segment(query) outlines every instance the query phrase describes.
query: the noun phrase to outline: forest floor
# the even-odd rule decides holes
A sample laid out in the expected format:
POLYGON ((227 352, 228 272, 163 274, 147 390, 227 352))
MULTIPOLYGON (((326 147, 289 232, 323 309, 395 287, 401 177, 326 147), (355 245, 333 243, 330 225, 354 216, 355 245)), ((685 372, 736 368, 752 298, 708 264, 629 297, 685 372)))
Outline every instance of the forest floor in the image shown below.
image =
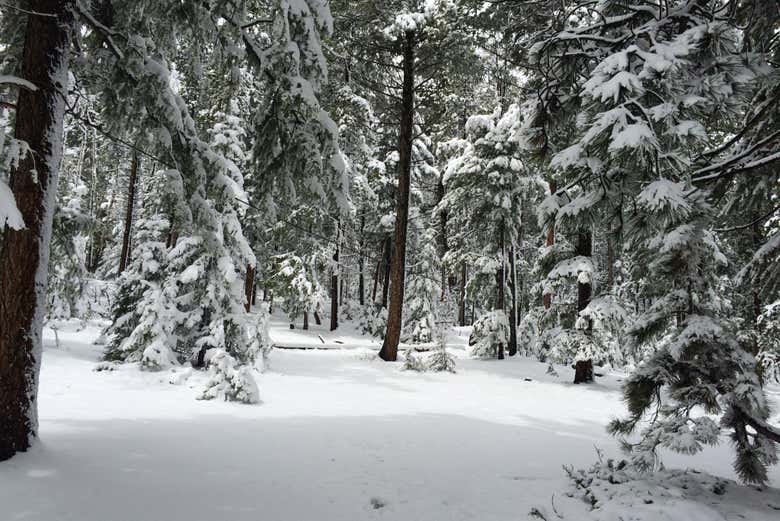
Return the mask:
MULTIPOLYGON (((565 496, 570 487, 562 466, 587 467, 597 460, 596 447, 607 457, 619 457, 618 443, 604 431, 605 422, 624 411, 619 392, 622 374, 608 373, 591 385, 573 386, 569 367, 557 367, 558 376, 546 374, 547 365, 520 356, 502 361, 469 360, 463 351, 468 331, 452 331, 448 343, 457 360, 457 374, 402 372, 400 363, 382 363, 355 330, 344 325, 338 349, 316 350, 277 349, 271 353, 269 369, 257 378, 263 402, 259 406, 196 401, 207 376, 184 368, 158 373, 142 372, 133 364, 96 372, 102 348, 93 344, 100 326, 70 324, 59 329, 57 345, 52 330, 46 329, 40 393, 41 441, 31 451, 0 464, 0 521, 209 521, 522 520, 536 507, 549 520, 700 520, 741 519, 765 521, 780 519, 780 490, 759 491, 728 481, 715 493, 672 484, 644 482, 642 492, 622 490, 613 503, 592 511, 580 498, 565 496), (639 500, 642 494, 658 497, 658 501, 639 500)), ((726 442, 695 457, 665 455, 666 466, 696 470, 733 480, 731 447, 726 442)), ((293 341, 286 322, 277 317, 272 324, 274 337, 293 341)), ((689 475, 703 486, 721 480, 698 472, 689 475)), ((772 486, 780 486, 780 467, 771 471, 772 486)), ((316 339, 326 328, 299 333, 316 339)), ((769 389, 775 405, 780 404, 780 390, 769 389)))

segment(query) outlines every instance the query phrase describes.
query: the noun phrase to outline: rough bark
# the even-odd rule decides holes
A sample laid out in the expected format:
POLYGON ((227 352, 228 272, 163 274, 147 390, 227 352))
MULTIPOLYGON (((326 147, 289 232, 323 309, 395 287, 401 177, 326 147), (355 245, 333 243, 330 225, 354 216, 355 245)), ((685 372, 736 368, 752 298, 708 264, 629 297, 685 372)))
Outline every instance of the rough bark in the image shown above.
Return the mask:
POLYGON ((394 236, 394 249, 391 266, 391 291, 386 334, 379 355, 384 361, 396 361, 402 323, 402 309, 403 305, 406 247, 406 240, 408 221, 412 144, 413 140, 414 88, 415 31, 406 31, 403 40, 403 79, 399 141, 399 163, 396 214, 394 236))
POLYGON ((123 273, 129 261, 130 241, 135 203, 136 185, 139 167, 139 161, 138 154, 134 153, 132 157, 128 189, 124 228, 118 273, 123 273))
MULTIPOLYGON (((588 383, 593 381, 593 363, 591 359, 581 361, 577 361, 575 365, 575 372, 574 383, 588 383)), ((590 229, 581 229, 578 234, 576 254, 582 256, 591 256, 592 252, 592 235, 590 229)), ((578 281, 577 286, 578 291, 577 308, 578 313, 585 309, 591 301, 592 287, 591 283, 583 283, 578 281)), ((592 322, 589 319, 584 333, 591 334, 592 322)))
POLYGON ((42 348, 41 339, 52 223, 54 214, 58 172, 62 154, 62 123, 65 107, 73 6, 71 2, 59 0, 32 0, 25 5, 32 11, 50 13, 56 16, 28 16, 20 76, 38 86, 36 91, 20 89, 17 105, 15 137, 26 142, 32 151, 11 170, 10 186, 25 224, 22 230, 4 229, 0 251, 0 390, 0 460, 8 459, 18 452, 26 451, 37 434, 37 390, 42 348))

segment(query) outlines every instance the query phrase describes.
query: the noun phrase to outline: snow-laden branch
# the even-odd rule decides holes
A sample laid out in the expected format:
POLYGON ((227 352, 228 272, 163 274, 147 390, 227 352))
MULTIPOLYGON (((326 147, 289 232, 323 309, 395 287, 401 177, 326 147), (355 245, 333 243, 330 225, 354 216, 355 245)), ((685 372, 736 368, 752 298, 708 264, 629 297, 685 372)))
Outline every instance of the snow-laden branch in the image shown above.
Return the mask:
POLYGON ((27 89, 31 91, 37 91, 38 87, 29 81, 15 76, 7 75, 0 75, 0 84, 10 84, 27 89))

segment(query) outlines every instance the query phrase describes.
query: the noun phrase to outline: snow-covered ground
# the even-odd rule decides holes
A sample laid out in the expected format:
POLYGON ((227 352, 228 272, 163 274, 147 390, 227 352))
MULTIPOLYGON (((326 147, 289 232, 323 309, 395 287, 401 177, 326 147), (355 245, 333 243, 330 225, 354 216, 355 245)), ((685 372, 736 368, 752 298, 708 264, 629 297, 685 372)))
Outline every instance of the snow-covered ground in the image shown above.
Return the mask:
MULTIPOLYGON (((527 520, 530 509, 539 508, 551 520, 617 519, 716 519, 780 520, 780 492, 772 489, 758 492, 728 482, 725 494, 694 500, 679 497, 683 489, 666 490, 680 506, 655 517, 630 517, 650 510, 646 500, 634 509, 629 500, 639 495, 632 488, 617 507, 589 513, 583 501, 563 496, 569 483, 561 466, 587 467, 596 460, 595 446, 608 456, 618 456, 617 442, 603 431, 608 418, 623 412, 618 390, 621 374, 607 374, 592 385, 573 386, 570 369, 558 367, 560 378, 546 374, 546 365, 523 357, 492 362, 466 359, 463 350, 467 331, 453 332, 449 341, 458 359, 457 374, 413 373, 376 359, 355 331, 341 335, 345 350, 273 350, 269 370, 258 378, 263 403, 256 406, 196 401, 207 377, 184 369, 161 373, 140 372, 136 366, 120 366, 111 371, 95 371, 102 348, 91 344, 98 332, 96 324, 78 332, 73 324, 59 331, 60 347, 54 345, 53 331, 47 330, 40 393, 41 441, 32 451, 0 464, 0 521, 173 521, 476 520, 527 520)), ((733 478, 730 449, 726 443, 694 458, 670 455, 664 460, 669 467, 694 467, 718 476, 733 478)), ((284 320, 274 321, 275 336, 289 338, 284 320)), ((780 486, 780 469, 772 469, 773 486, 780 486)), ((780 402, 776 388, 771 399, 780 402)))

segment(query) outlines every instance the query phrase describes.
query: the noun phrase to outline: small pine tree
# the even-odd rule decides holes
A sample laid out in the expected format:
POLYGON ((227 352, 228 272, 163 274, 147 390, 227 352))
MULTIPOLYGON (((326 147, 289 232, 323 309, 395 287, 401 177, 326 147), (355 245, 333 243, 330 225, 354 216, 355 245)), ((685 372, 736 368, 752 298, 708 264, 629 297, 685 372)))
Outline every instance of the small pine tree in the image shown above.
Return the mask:
POLYGON ((430 354, 427 360, 427 366, 428 370, 436 372, 446 372, 455 373, 455 359, 446 349, 446 333, 443 331, 439 331, 436 349, 430 354))

